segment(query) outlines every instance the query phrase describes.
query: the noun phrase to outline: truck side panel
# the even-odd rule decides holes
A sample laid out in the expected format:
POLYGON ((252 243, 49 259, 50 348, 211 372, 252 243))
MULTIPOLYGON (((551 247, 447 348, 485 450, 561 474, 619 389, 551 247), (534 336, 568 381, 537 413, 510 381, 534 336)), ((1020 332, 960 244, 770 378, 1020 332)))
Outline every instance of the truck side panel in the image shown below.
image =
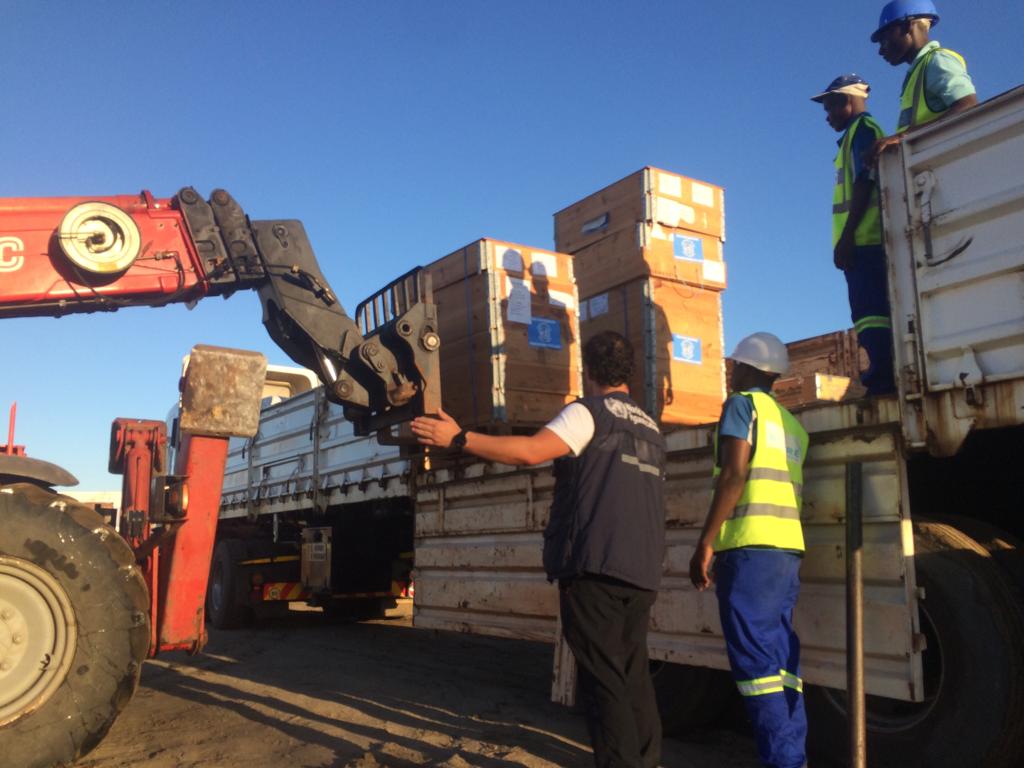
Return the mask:
POLYGON ((926 448, 935 456, 952 456, 970 430, 1024 424, 1024 172, 1024 87, 1018 87, 969 111, 907 135, 897 151, 882 155, 880 174, 899 390, 905 400, 904 427, 909 448, 926 448))
MULTIPOLYGON (((804 584, 796 619, 804 648, 803 677, 810 683, 845 688, 845 508, 845 467, 854 460, 863 463, 865 608, 867 689, 871 693, 904 700, 920 700, 923 694, 915 582, 905 466, 898 452, 899 430, 895 400, 880 400, 805 410, 800 416, 813 436, 805 474, 804 525, 808 548, 801 574, 804 584)), ((547 520, 553 483, 548 466, 528 471, 496 468, 481 464, 468 467, 461 477, 442 469, 422 482, 416 504, 416 626, 552 641, 556 634, 557 592, 544 578, 541 561, 542 532, 547 520)), ((711 499, 711 456, 708 427, 671 433, 666 509, 667 547, 663 585, 651 619, 650 651, 653 658, 701 666, 728 668, 714 594, 694 592, 687 575, 688 563, 711 499)))

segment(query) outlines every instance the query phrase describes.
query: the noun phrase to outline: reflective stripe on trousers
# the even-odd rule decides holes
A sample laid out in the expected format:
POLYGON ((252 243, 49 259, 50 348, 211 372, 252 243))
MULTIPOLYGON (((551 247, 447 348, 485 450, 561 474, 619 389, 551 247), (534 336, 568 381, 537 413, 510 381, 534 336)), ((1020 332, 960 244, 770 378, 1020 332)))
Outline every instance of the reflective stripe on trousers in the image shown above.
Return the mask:
POLYGON ((807 729, 799 670, 799 641, 792 627, 792 614, 799 591, 799 568, 801 560, 797 555, 782 550, 762 548, 744 548, 720 553, 716 557, 714 572, 721 621, 732 672, 754 727, 760 758, 763 764, 772 768, 801 768, 806 760, 804 747, 807 729))

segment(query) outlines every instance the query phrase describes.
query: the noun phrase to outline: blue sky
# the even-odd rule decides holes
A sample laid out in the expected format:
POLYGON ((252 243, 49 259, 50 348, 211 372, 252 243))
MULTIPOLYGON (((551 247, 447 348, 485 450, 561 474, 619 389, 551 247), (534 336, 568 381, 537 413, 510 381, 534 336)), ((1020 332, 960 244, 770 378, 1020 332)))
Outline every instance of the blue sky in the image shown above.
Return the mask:
MULTIPOLYGON (((885 127, 893 127, 903 69, 888 67, 868 40, 882 3, 604 2, 74 2, 0 0, 5 42, 0 48, 3 147, 0 197, 122 194, 147 189, 165 197, 190 184, 205 194, 217 186, 229 189, 253 218, 302 218, 328 279, 347 309, 396 275, 485 236, 552 248, 553 212, 647 164, 672 170, 725 187, 729 279, 724 305, 727 347, 753 330, 770 329, 789 341, 849 326, 843 278, 830 264, 830 197, 835 136, 809 98, 839 73, 856 70, 874 86, 869 105, 885 127)), ((197 342, 261 350, 274 362, 288 362, 264 333, 255 294, 238 294, 228 300, 207 299, 194 308, 132 309, 113 314, 5 320, 0 408, 18 400, 18 439, 32 455, 61 464, 80 477, 82 490, 115 489, 121 480, 106 474, 108 427, 114 417, 163 418, 175 398, 181 357, 197 342)), ((1024 9, 1020 0, 939 2, 942 19, 933 36, 964 54, 983 100, 1021 83, 1018 45, 1024 9)))

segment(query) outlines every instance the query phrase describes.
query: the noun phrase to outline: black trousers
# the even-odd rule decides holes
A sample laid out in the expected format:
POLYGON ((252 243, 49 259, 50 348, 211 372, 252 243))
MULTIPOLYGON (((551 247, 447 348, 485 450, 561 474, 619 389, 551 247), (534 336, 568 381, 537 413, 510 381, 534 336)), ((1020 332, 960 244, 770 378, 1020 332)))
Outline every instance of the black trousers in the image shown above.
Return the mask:
POLYGON ((560 606, 563 634, 576 659, 578 671, 578 690, 581 695, 597 768, 655 768, 660 760, 662 731, 648 663, 647 636, 650 612, 657 593, 601 577, 587 575, 560 582, 560 606))

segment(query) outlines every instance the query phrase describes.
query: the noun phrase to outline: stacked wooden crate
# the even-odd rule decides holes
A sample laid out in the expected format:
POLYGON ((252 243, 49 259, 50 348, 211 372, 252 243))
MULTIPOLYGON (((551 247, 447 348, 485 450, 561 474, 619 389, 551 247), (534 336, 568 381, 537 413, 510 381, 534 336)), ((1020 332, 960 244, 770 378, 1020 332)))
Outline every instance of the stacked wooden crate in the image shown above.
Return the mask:
POLYGON ((577 317, 578 297, 571 255, 490 239, 480 239, 426 266, 431 276, 442 341, 440 360, 444 407, 462 426, 501 432, 540 427, 582 392, 580 335, 577 317))
MULTIPOLYGON (((864 396, 866 390, 859 382, 860 372, 867 367, 867 357, 863 350, 859 348, 855 331, 851 329, 821 335, 788 343, 787 347, 790 364, 790 371, 776 381, 772 391, 778 401, 788 408, 793 408, 823 402, 855 399, 864 396)), ((727 375, 731 375, 732 362, 727 362, 727 375)))
POLYGON ((584 342, 599 331, 615 330, 629 338, 637 352, 637 372, 629 386, 634 399, 664 425, 700 424, 717 420, 725 393, 721 293, 727 283, 723 256, 724 224, 723 189, 648 166, 554 214, 556 250, 574 255, 580 298, 580 318, 584 342))

